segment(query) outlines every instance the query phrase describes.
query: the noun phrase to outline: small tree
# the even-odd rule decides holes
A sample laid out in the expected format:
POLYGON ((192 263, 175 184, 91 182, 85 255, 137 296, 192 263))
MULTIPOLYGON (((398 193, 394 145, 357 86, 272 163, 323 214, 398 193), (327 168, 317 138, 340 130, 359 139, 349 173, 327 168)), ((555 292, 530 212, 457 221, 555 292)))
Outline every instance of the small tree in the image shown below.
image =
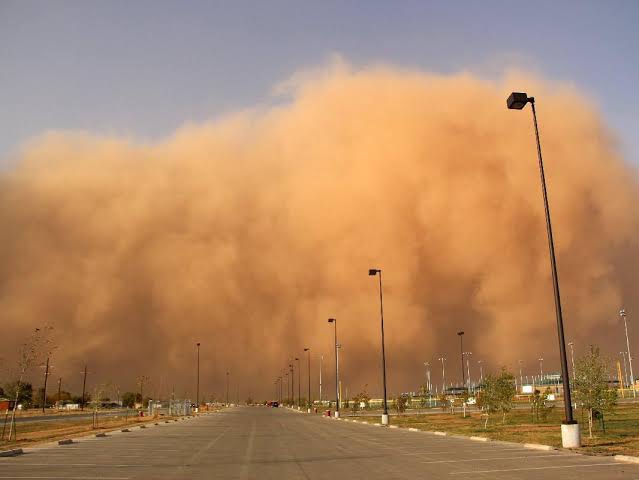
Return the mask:
POLYGON ((573 384, 575 399, 588 414, 589 437, 592 438, 592 432, 593 418, 597 415, 603 420, 603 416, 605 412, 611 412, 616 404, 617 394, 616 390, 608 388, 608 371, 607 362, 600 355, 599 347, 591 346, 590 352, 578 359, 575 365, 575 378, 573 384))
POLYGON ((137 395, 140 395, 133 392, 124 392, 122 395, 122 405, 125 407, 129 408, 133 408, 135 405, 137 395))
POLYGON ((394 400, 394 404, 395 408, 398 413, 402 413, 406 410, 409 401, 408 396, 403 394, 398 397, 394 400))
POLYGON ((536 388, 530 399, 533 419, 533 422, 537 422, 540 420, 545 421, 549 414, 554 408, 554 404, 549 403, 549 396, 551 392, 549 387, 547 387, 543 394, 538 390, 536 388))
POLYGON ((502 423, 505 423, 506 414, 511 410, 516 392, 514 381, 514 376, 503 367, 499 376, 495 376, 491 374, 487 375, 484 379, 484 387, 478 396, 477 401, 478 405, 482 408, 486 417, 484 428, 488 427, 487 426, 490 414, 498 412, 502 412, 502 423))

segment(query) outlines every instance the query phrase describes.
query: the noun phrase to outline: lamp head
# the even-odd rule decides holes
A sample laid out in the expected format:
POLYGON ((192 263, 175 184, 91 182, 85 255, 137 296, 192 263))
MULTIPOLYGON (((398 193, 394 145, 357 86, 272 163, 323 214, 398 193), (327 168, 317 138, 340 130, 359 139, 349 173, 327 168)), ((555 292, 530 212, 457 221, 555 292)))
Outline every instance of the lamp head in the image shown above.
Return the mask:
POLYGON ((530 100, 526 93, 520 92, 512 92, 510 96, 508 97, 507 101, 507 105, 508 109, 515 109, 519 110, 523 109, 530 100))
POLYGON ((305 353, 306 351, 310 351, 310 348, 304 348, 305 353))
POLYGON ((464 335, 464 331, 460 331, 456 333, 459 335, 460 336, 464 335))
POLYGON ((621 309, 619 313, 619 314, 621 317, 625 317, 626 315, 625 309, 621 309))
POLYGON ((328 323, 332 323, 336 322, 336 319, 334 318, 329 318, 328 321, 328 323))
POLYGON ((369 269, 369 276, 374 276, 379 272, 381 272, 381 270, 379 269, 369 269))

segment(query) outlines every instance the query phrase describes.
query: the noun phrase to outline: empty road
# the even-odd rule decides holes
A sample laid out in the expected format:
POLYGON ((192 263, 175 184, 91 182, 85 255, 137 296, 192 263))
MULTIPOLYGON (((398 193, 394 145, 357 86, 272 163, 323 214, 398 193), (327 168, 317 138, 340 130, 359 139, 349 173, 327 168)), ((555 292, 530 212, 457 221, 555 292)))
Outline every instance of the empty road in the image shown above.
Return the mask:
POLYGON ((334 420, 280 409, 261 407, 237 407, 222 412, 185 421, 109 435, 104 438, 90 438, 74 444, 33 449, 20 456, 0 459, 0 479, 60 479, 81 480, 174 479, 425 479, 560 479, 639 479, 639 465, 620 463, 609 457, 591 457, 561 452, 531 450, 515 444, 473 441, 469 439, 443 436, 334 420))

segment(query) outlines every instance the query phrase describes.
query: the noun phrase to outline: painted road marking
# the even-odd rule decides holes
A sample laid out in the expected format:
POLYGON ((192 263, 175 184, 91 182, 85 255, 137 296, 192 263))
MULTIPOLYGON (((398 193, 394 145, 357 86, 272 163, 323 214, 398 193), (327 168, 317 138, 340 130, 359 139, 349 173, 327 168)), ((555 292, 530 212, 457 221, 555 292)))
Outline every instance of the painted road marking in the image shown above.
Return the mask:
POLYGON ((537 470, 553 469, 570 468, 580 468, 598 466, 614 466, 619 467, 622 465, 615 463, 594 463, 592 464, 579 464, 556 466, 535 467, 531 467, 508 469, 479 470, 466 471, 458 472, 452 472, 448 474, 453 475, 468 474, 487 473, 510 472, 520 471, 537 470))

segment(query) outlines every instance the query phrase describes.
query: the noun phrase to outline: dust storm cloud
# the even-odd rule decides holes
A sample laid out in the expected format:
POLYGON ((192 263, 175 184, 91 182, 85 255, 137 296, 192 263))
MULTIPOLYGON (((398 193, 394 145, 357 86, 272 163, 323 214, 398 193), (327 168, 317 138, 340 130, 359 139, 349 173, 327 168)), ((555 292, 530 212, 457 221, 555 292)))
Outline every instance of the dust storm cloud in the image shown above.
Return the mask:
MULTIPOLYGON (((88 361, 94 382, 112 381, 132 389, 137 375, 150 375, 155 394, 194 394, 195 341, 202 342, 202 396, 223 395, 225 371, 231 371, 232 398, 239 381, 240 396, 268 397, 273 391, 272 382, 293 356, 310 346, 316 383, 318 355, 324 354, 324 396, 332 394, 332 331, 325 318, 338 317, 344 384, 354 393, 366 387, 374 394, 380 392, 379 313, 376 281, 366 275, 369 266, 383 269, 390 392, 416 389, 423 377, 423 363, 446 355, 450 380, 460 377, 456 330, 466 330, 466 348, 490 370, 523 358, 533 374, 539 354, 546 358, 548 371, 556 369, 556 338, 545 228, 530 111, 507 111, 504 100, 511 90, 526 90, 537 98, 568 336, 581 348, 593 341, 615 353, 622 342, 615 313, 622 305, 634 312, 633 272, 637 270, 636 177, 617 152, 614 140, 594 107, 573 88, 521 74, 506 75, 502 81, 486 81, 469 74, 445 76, 386 67, 354 69, 340 65, 304 75, 289 88, 290 102, 276 107, 242 111, 207 124, 185 126, 161 142, 151 144, 74 132, 44 134, 23 147, 14 166, 0 177, 0 288, 3 324, 1 354, 10 364, 14 346, 33 328, 47 321, 55 326, 58 346, 53 364, 70 385, 79 385, 81 366, 88 361)), ((432 382, 439 383, 436 365, 432 382)))

